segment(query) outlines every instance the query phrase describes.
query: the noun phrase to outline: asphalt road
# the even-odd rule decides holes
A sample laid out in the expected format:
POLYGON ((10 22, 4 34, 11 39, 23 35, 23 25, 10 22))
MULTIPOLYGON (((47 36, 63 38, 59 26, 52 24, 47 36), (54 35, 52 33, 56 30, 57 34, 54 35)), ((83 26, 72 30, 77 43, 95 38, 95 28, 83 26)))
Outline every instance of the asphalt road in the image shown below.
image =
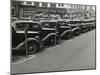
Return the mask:
POLYGON ((95 30, 93 30, 91 31, 74 38, 73 39, 64 41, 60 44, 53 47, 48 48, 44 51, 41 52, 37 54, 32 56, 32 57, 27 60, 25 60, 21 62, 14 64, 10 65, 12 66, 12 73, 21 73, 36 72, 40 72, 55 71, 68 70, 83 69, 95 69, 95 30))

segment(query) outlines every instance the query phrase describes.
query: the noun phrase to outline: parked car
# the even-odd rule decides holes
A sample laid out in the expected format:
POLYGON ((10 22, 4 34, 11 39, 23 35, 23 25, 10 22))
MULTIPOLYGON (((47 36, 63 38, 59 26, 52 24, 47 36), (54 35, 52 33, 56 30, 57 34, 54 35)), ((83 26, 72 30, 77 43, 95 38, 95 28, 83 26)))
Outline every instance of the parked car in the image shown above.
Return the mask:
POLYGON ((87 28, 90 30, 93 30, 94 29, 96 25, 96 21, 93 19, 89 19, 87 24, 91 27, 87 28))
POLYGON ((94 20, 96 19, 92 20, 92 29, 95 29, 96 27, 96 20, 94 20))
POLYGON ((57 22, 53 20, 46 20, 39 22, 41 23, 42 31, 41 35, 43 35, 41 37, 43 38, 42 41, 45 41, 46 44, 55 44, 59 43, 60 38, 58 34, 58 32, 59 26, 57 22))
POLYGON ((59 28, 58 32, 62 40, 63 39, 70 39, 71 37, 71 27, 67 25, 67 22, 63 20, 58 20, 57 23, 58 21, 59 28))
POLYGON ((81 21, 80 30, 81 28, 81 33, 83 33, 87 32, 87 26, 85 21, 81 21))
POLYGON ((75 21, 71 20, 73 21, 68 21, 67 24, 69 26, 72 28, 71 33, 72 31, 72 36, 76 36, 80 35, 80 25, 81 25, 80 21, 75 21))
POLYGON ((27 47, 28 53, 35 53, 39 50, 40 46, 40 40, 41 26, 38 24, 40 23, 28 21, 16 21, 12 23, 12 50, 15 51, 23 51, 24 50, 25 52, 26 49, 26 45, 27 47))
POLYGON ((54 44, 52 45, 56 44, 56 43, 58 39, 57 31, 56 29, 57 23, 53 21, 44 21, 40 22, 32 21, 24 21, 20 20, 22 21, 16 21, 12 23, 12 50, 15 51, 24 51, 22 50, 26 51, 27 49, 28 53, 35 53, 39 51, 40 50, 39 48, 43 47, 44 44, 51 44, 49 45, 54 44))
POLYGON ((80 32, 84 33, 89 31, 92 30, 94 25, 95 25, 94 21, 89 19, 86 19, 82 21, 81 29, 82 31, 80 32))

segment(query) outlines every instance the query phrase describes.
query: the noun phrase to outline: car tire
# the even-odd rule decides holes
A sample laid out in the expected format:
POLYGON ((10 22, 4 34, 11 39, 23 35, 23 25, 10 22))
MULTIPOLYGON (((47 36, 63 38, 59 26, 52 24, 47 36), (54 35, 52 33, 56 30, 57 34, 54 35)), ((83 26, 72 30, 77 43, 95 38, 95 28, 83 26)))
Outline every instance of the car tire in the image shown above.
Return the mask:
POLYGON ((66 33, 65 38, 67 40, 71 38, 71 32, 67 32, 69 33, 66 33))
POLYGON ((80 34, 79 30, 75 31, 74 35, 77 36, 80 34))
POLYGON ((56 43, 56 36, 53 36, 49 38, 50 45, 55 45, 56 43))
POLYGON ((38 48, 37 43, 32 42, 28 42, 27 45, 28 53, 31 54, 35 54, 38 50, 38 48))

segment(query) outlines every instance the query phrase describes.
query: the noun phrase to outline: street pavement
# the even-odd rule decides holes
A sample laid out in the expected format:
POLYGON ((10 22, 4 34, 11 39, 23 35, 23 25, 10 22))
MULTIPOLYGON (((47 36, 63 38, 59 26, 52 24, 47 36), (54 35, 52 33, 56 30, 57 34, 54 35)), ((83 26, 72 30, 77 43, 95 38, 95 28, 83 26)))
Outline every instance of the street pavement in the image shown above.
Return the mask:
POLYGON ((34 55, 30 58, 27 60, 25 60, 15 64, 12 63, 11 66, 12 69, 11 70, 12 73, 20 73, 39 72, 56 71, 69 70, 86 69, 95 69, 95 30, 91 30, 93 31, 90 31, 84 34, 82 34, 79 36, 69 40, 65 40, 59 44, 55 46, 48 48, 47 48, 43 51, 39 52, 38 54, 34 55))

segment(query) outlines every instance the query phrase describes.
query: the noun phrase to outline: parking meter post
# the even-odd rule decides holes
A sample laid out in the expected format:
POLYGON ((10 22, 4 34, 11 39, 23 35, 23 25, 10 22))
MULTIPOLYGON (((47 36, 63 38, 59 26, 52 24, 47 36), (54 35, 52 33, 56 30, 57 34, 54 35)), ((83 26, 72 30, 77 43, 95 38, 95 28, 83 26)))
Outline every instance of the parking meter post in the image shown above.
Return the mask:
POLYGON ((28 47, 27 42, 27 27, 25 30, 25 39, 26 47, 25 45, 26 49, 26 57, 28 60, 28 52, 27 45, 28 47))

